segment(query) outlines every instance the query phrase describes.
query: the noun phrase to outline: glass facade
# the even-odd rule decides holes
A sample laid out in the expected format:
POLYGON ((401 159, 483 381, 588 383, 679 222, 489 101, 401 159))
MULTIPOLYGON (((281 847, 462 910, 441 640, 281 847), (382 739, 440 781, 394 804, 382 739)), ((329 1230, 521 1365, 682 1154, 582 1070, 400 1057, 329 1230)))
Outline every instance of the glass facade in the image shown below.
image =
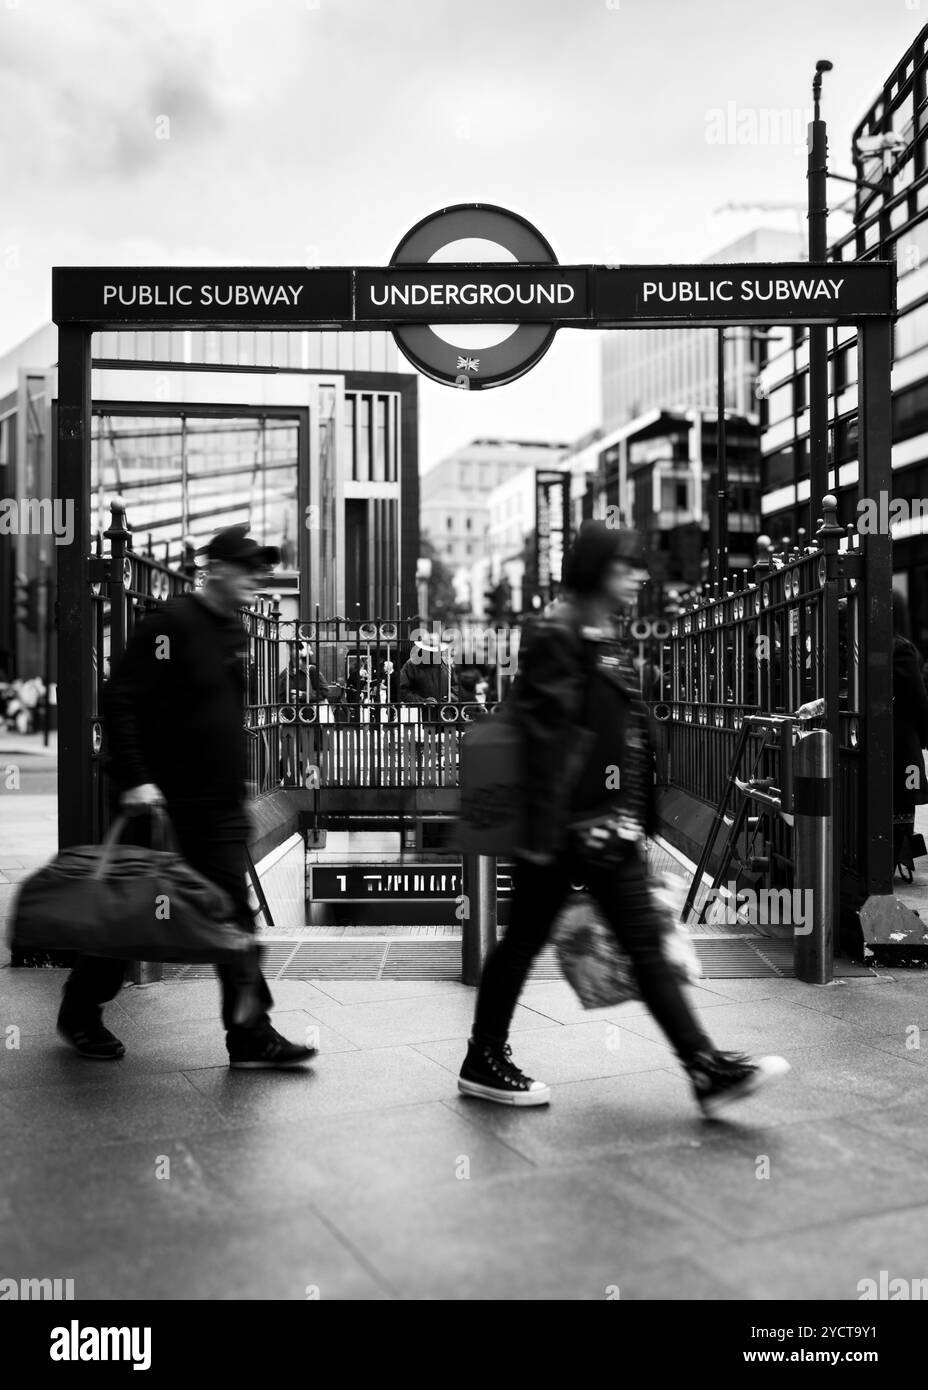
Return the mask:
POLYGON ((284 568, 296 567, 298 421, 255 414, 233 418, 177 414, 106 413, 94 411, 92 441, 92 489, 98 505, 93 530, 105 530, 109 522, 108 501, 117 494, 123 497, 136 540, 157 557, 174 565, 181 561, 186 538, 199 548, 221 527, 244 522, 262 543, 281 546, 284 568))

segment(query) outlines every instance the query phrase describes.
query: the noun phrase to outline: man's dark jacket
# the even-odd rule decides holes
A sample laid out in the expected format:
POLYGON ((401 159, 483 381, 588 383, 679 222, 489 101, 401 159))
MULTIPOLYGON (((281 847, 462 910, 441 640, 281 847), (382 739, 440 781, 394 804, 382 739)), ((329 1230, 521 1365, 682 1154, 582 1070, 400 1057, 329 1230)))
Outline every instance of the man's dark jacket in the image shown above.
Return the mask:
MULTIPOLYGON (((622 783, 628 785, 629 745, 625 731, 633 728, 646 733, 646 708, 630 688, 628 661, 619 643, 585 637, 575 614, 567 608, 536 622, 527 630, 521 652, 519 673, 506 703, 507 716, 515 719, 523 738, 522 808, 524 831, 523 848, 533 854, 550 856, 566 848, 570 821, 577 818, 576 797, 579 786, 593 774, 602 786, 607 800, 605 767, 590 767, 599 738, 589 727, 589 688, 595 668, 616 697, 617 720, 613 736, 622 768, 622 783)), ((649 742, 643 752, 646 788, 642 811, 646 833, 651 834, 657 828, 653 778, 653 753, 649 742)))
POLYGON ((246 774, 244 735, 244 668, 245 632, 239 617, 217 615, 194 595, 183 595, 164 604, 138 626, 117 661, 103 694, 108 771, 119 792, 147 782, 158 785, 169 802, 232 806, 244 803, 246 774))
POLYGON ((277 686, 278 703, 302 704, 328 700, 329 691, 328 685, 314 665, 306 666, 302 662, 298 666, 292 664, 279 675, 277 686))
MULTIPOLYGON (((401 702, 420 704, 433 697, 440 705, 449 703, 448 691, 449 685, 449 668, 445 663, 419 662, 411 658, 402 666, 399 677, 399 698, 401 702)), ((460 692, 456 668, 451 667, 451 702, 459 702, 460 692)))

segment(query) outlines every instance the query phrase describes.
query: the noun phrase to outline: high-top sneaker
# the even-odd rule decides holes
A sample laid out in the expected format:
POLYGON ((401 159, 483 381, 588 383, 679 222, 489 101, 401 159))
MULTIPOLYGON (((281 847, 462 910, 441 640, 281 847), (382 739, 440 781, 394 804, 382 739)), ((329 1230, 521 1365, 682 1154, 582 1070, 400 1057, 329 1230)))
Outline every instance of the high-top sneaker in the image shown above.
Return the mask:
POLYGON ((496 1045, 478 1043, 471 1038, 468 1047, 468 1052, 459 1076, 458 1089, 462 1093, 498 1103, 519 1106, 535 1106, 549 1103, 551 1094, 548 1085, 524 1075, 511 1061, 511 1049, 508 1044, 496 1045))
POLYGON ((775 1055, 752 1058, 747 1055, 714 1051, 705 1051, 697 1054, 687 1066, 697 1100, 708 1119, 717 1119, 728 1107, 789 1072, 791 1068, 786 1059, 775 1055))

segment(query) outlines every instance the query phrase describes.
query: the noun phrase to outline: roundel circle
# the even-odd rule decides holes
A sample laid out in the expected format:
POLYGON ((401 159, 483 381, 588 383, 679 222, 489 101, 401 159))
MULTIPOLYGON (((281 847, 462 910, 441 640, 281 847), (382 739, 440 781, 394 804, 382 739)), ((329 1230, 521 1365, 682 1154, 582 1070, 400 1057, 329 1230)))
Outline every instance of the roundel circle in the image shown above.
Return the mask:
MULTIPOLYGON (((532 368, 548 350, 555 337, 556 324, 522 324, 503 342, 483 349, 460 348, 443 340, 427 325, 414 324, 394 329, 394 338, 400 350, 416 369, 436 381, 466 389, 484 389, 512 382, 532 368)), ((484 239, 502 246, 519 262, 558 264, 550 244, 535 227, 519 215, 495 205, 474 203, 450 206, 423 219, 403 237, 390 260, 392 265, 425 263, 446 246, 461 239, 484 239)))

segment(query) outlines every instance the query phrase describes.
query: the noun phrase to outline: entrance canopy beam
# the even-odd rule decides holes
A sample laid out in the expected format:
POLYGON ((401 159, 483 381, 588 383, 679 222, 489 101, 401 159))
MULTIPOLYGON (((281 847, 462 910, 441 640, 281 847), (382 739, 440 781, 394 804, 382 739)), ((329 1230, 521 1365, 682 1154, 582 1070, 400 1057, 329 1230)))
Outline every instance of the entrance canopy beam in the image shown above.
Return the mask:
POLYGON ((432 262, 381 267, 154 267, 54 268, 52 319, 60 326, 79 326, 96 331, 127 329, 207 329, 253 328, 268 331, 390 330, 410 325, 512 323, 592 329, 689 326, 850 324, 895 315, 895 268, 892 262, 811 265, 807 263, 739 263, 731 265, 567 266, 551 263, 483 263, 449 264, 432 262))

